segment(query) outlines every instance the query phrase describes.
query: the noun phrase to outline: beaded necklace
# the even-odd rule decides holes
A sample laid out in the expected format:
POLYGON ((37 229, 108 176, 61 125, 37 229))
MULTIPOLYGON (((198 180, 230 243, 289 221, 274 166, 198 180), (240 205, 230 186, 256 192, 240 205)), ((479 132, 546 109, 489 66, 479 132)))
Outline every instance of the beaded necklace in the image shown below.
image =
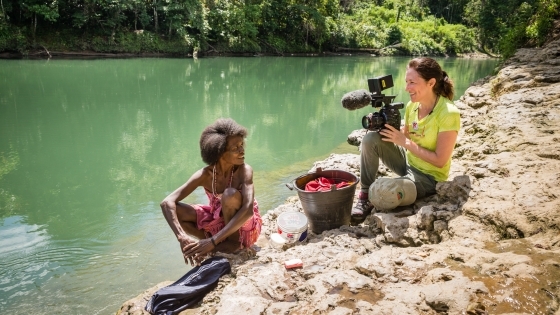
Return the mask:
MULTIPOLYGON (((215 198, 217 198, 217 196, 215 193, 216 181, 216 174, 215 176, 216 170, 216 165, 214 165, 213 168, 213 172, 212 189, 212 193, 215 198)), ((233 177, 234 167, 232 167, 232 170, 230 179, 229 184, 228 186, 231 187, 232 179, 233 177)))

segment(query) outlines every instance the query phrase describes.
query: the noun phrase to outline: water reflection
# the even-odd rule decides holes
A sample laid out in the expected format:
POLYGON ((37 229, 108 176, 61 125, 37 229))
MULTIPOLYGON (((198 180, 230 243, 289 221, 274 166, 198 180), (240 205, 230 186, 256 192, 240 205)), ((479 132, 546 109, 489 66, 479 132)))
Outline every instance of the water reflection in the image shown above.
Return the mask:
POLYGON ((31 252, 43 245, 43 247, 49 238, 39 225, 28 225, 22 222, 23 218, 19 216, 4 218, 0 226, 0 256, 8 255, 23 249, 27 252, 31 252))
MULTIPOLYGON (((17 210, 19 202, 17 196, 10 193, 9 189, 5 189, 0 186, 0 218, 6 217, 15 214, 17 210)), ((0 152, 0 180, 6 175, 16 170, 19 164, 19 155, 11 145, 8 153, 0 152)))
MULTIPOLYGON (((30 289, 43 282, 51 276, 50 273, 57 269, 56 263, 50 263, 43 260, 37 264, 41 257, 47 255, 46 250, 48 250, 50 238, 42 226, 33 224, 26 224, 23 217, 19 216, 14 216, 1 219, 0 224, 0 291, 5 298, 12 298, 22 295, 26 295, 30 289)), ((1 303, 5 305, 8 299, 0 299, 1 303)))

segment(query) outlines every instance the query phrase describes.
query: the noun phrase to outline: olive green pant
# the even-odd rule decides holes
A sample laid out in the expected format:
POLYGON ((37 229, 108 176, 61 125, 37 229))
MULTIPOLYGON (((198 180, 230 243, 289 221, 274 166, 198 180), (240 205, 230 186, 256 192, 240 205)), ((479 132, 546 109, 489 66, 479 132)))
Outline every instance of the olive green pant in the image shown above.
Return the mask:
POLYGON ((435 187, 437 183, 433 176, 421 172, 407 163, 406 156, 406 150, 402 147, 394 144, 394 143, 381 140, 382 136, 377 132, 369 131, 363 138, 361 144, 361 152, 360 157, 361 161, 360 170, 360 176, 361 192, 367 194, 369 187, 376 179, 380 161, 392 171, 401 177, 410 179, 415 183, 417 194, 417 199, 436 193, 435 187))

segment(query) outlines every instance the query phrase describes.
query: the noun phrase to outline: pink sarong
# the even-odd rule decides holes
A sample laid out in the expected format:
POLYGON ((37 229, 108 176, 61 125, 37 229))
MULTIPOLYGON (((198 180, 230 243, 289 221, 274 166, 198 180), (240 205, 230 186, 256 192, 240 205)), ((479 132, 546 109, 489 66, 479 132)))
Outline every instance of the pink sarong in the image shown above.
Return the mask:
MULTIPOLYGON (((197 228, 206 232, 207 234, 214 235, 226 226, 221 213, 222 209, 221 200, 221 194, 215 196, 210 192, 205 189, 206 194, 210 200, 210 205, 192 205, 197 214, 197 228)), ((253 206, 253 216, 244 223, 239 230, 240 237, 239 241, 242 248, 247 248, 253 245, 257 240, 260 234, 262 225, 262 220, 259 211, 257 202, 255 198, 253 206)))

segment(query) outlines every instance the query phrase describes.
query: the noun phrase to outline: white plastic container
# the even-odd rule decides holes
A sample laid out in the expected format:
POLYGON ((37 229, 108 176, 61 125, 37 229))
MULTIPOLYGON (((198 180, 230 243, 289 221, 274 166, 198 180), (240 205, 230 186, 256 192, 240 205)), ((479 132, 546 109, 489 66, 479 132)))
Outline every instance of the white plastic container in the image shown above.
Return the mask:
POLYGON ((308 221, 306 216, 304 213, 291 211, 293 212, 285 212, 280 214, 277 219, 277 229, 278 233, 285 239, 287 244, 299 242, 303 242, 307 238, 308 230, 308 221))
POLYGON ((270 236, 270 240, 269 242, 272 248, 278 249, 282 249, 283 247, 286 243, 286 239, 279 234, 277 233, 272 233, 270 236))

